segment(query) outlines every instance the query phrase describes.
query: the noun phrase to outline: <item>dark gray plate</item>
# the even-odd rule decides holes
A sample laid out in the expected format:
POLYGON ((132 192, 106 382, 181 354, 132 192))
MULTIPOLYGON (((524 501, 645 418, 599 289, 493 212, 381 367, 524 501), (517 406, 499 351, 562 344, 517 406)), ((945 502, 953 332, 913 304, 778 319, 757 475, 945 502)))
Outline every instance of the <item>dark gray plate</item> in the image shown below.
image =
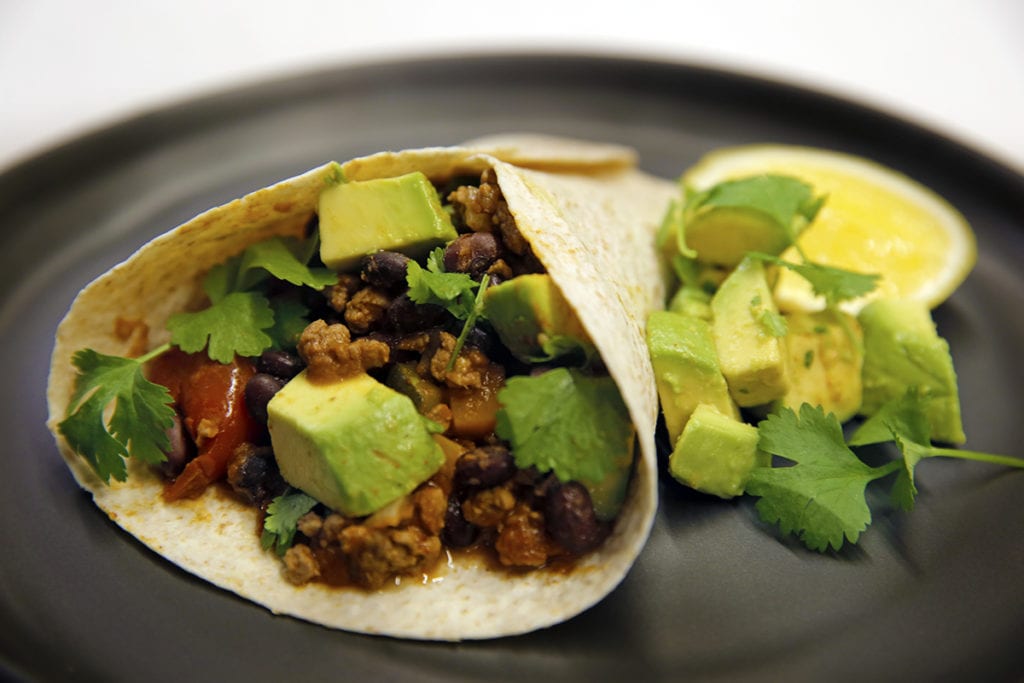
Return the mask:
POLYGON ((559 56, 502 56, 405 62, 323 71, 235 90, 138 117, 30 160, 0 176, 0 308, 3 462, 0 478, 0 666, 9 677, 114 680, 507 680, 790 679, 997 679, 1024 676, 1024 473, 955 461, 928 461, 919 467, 920 500, 913 514, 894 513, 879 491, 874 522, 857 549, 822 556, 781 541, 758 523, 749 501, 721 502, 663 481, 659 516, 650 542, 628 579, 602 604, 560 626, 523 637, 459 645, 429 644, 345 634, 274 615, 181 572, 110 523, 74 485, 45 428, 44 387, 54 328, 77 291, 148 239, 215 205, 325 161, 387 149, 452 143, 486 133, 529 130, 625 143, 638 148, 645 169, 672 178, 705 152, 722 145, 772 140, 832 147, 868 156, 907 172, 942 193, 965 213, 980 237, 979 266, 952 299, 935 312, 941 331, 951 342, 960 376, 966 430, 973 448, 1013 454, 1024 440, 1024 365, 1019 361, 1024 342, 1024 179, 986 158, 922 129, 854 104, 780 84, 702 68, 642 61, 559 56))

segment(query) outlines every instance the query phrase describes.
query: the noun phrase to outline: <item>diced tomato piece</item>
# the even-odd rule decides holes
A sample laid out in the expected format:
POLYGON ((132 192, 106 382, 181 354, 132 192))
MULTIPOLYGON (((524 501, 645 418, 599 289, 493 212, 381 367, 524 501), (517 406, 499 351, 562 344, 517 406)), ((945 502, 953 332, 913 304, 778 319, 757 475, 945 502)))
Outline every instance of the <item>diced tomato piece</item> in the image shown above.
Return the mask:
POLYGON ((224 365, 211 360, 202 354, 186 354, 173 350, 155 361, 149 369, 149 378, 168 387, 182 415, 185 427, 197 445, 197 455, 176 479, 165 487, 163 494, 166 501, 197 497, 212 483, 224 478, 228 464, 235 450, 241 443, 257 441, 261 436, 264 428, 251 417, 245 405, 245 385, 255 373, 253 362, 238 357, 230 364, 224 365))

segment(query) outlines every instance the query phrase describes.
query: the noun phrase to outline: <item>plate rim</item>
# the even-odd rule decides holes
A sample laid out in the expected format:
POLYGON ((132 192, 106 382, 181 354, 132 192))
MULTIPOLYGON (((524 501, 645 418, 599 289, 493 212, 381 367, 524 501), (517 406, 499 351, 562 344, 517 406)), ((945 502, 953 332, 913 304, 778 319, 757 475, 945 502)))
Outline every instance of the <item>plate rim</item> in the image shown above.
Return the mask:
MULTIPOLYGON (((986 155, 919 124, 854 101, 791 83, 716 67, 642 58, 531 52, 480 55, 479 64, 492 64, 509 61, 542 64, 555 60, 577 69, 613 64, 625 71, 654 69, 665 80, 680 73, 721 83, 732 83, 731 87, 752 87, 765 92, 784 92, 790 103, 778 105, 783 109, 793 107, 792 101, 811 101, 819 111, 824 107, 840 112, 843 119, 867 117, 885 130, 884 137, 890 137, 900 131, 937 144, 942 154, 972 161, 975 169, 994 180, 996 195, 1012 200, 1014 205, 1024 206, 1024 176, 986 155)), ((377 69, 401 69, 408 66, 438 68, 454 61, 465 62, 465 56, 433 56, 425 60, 405 58, 353 65, 319 67, 305 72, 297 85, 295 77, 275 77, 197 96, 191 96, 169 106, 160 106, 101 127, 30 158, 0 174, 0 216, 9 206, 5 203, 9 197, 15 198, 13 204, 31 204, 43 181, 51 188, 53 168, 67 168, 68 163, 87 161, 97 150, 117 139, 137 135, 138 129, 162 124, 178 112, 189 109, 235 111, 255 90, 275 92, 274 100, 283 97, 274 86, 288 83, 303 89, 332 76, 341 78, 360 77, 380 73, 377 69), (24 193, 7 194, 20 187, 24 193)), ((0 657, 0 674, 12 662, 0 657)), ((181 130, 189 130, 189 125, 181 124, 181 130)), ((231 117, 224 113, 218 120, 231 117)))

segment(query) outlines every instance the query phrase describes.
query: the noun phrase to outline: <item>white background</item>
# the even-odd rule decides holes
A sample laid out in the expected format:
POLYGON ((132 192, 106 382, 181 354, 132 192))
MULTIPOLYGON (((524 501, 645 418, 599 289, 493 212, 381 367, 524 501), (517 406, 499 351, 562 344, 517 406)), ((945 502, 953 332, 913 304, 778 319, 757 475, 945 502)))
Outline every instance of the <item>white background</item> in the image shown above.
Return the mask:
POLYGON ((423 54, 517 50, 561 50, 660 58, 725 67, 785 80, 866 103, 926 125, 1024 172, 1024 3, 1013 0, 864 0, 836 2, 801 0, 706 0, 699 2, 480 0, 459 3, 418 0, 249 1, 0 0, 0 170, 80 134, 170 102, 309 68, 423 54))

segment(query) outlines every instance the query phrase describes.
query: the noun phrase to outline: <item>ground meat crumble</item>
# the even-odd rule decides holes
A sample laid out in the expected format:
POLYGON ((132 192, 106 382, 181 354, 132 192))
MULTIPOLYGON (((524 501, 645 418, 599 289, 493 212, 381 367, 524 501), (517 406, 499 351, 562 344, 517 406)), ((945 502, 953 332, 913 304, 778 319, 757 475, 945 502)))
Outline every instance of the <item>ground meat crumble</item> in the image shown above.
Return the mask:
POLYGON ((307 365, 307 374, 311 381, 326 382, 353 376, 373 368, 381 367, 387 363, 390 355, 390 348, 387 344, 377 340, 365 338, 353 340, 348 328, 341 324, 328 325, 322 320, 317 320, 306 327, 299 340, 298 352, 307 365))

